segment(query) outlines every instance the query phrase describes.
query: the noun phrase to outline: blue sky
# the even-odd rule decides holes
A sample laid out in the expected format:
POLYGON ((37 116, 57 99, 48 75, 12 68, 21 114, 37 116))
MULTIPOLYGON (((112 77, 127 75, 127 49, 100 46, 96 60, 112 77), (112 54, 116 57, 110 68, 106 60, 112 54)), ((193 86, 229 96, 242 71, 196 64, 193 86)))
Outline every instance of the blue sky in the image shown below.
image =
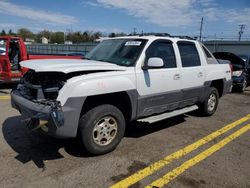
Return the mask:
POLYGON ((22 27, 28 28, 34 32, 37 32, 45 29, 55 31, 66 31, 70 29, 74 31, 83 31, 87 30, 96 31, 100 31, 105 33, 116 32, 122 32, 131 33, 135 27, 138 32, 167 32, 171 34, 189 35, 194 36, 199 34, 199 29, 201 17, 204 17, 203 36, 207 37, 228 38, 238 38, 239 24, 246 24, 243 37, 250 39, 250 0, 222 0, 218 1, 214 0, 163 0, 159 1, 153 0, 65 0, 45 0, 41 1, 29 0, 0 0, 0 29, 10 30, 11 29, 15 31, 22 27))

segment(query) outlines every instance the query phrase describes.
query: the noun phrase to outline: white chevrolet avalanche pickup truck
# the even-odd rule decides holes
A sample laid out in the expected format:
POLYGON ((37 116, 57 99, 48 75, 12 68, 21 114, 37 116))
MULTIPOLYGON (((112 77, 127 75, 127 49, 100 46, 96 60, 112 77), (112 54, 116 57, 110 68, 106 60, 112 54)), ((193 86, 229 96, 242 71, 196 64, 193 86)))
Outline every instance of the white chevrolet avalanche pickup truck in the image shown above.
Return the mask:
POLYGON ((84 147, 92 154, 103 154, 114 150, 124 135, 126 124, 132 121, 146 121, 150 123, 198 109, 205 115, 209 116, 215 113, 219 99, 230 90, 232 84, 231 77, 231 70, 229 64, 219 64, 212 54, 208 51, 206 47, 198 41, 185 38, 167 36, 155 36, 136 36, 115 38, 104 40, 88 54, 84 60, 30 60, 20 64, 30 70, 23 77, 17 87, 11 93, 12 106, 20 112, 30 128, 35 129, 39 128, 50 135, 63 138, 80 136, 84 147))

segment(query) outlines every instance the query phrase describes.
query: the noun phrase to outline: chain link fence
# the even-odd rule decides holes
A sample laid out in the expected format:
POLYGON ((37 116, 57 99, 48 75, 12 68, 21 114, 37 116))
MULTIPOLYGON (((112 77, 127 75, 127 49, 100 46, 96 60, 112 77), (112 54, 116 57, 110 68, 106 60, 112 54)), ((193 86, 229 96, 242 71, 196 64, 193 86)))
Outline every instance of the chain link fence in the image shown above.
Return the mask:
POLYGON ((64 54, 72 52, 76 52, 86 54, 98 44, 98 42, 91 42, 91 43, 73 44, 28 44, 26 45, 28 53, 31 54, 55 54, 53 55, 60 54, 64 54))

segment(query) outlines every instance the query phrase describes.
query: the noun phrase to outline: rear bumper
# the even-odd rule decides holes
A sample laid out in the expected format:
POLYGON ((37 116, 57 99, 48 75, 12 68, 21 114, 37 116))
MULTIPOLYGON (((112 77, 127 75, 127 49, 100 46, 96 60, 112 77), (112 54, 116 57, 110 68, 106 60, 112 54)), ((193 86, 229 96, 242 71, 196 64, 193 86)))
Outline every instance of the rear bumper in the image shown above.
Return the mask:
POLYGON ((241 76, 237 77, 235 76, 231 78, 233 79, 233 86, 242 86, 245 79, 245 77, 241 76))
MULTIPOLYGON (((69 98, 65 104, 59 109, 61 113, 60 119, 63 118, 62 124, 58 125, 55 120, 52 116, 53 111, 52 108, 51 103, 45 104, 34 102, 23 97, 18 90, 13 90, 11 93, 11 101, 12 107, 18 110, 22 115, 23 119, 33 119, 42 120, 47 122, 42 129, 49 135, 56 137, 65 138, 75 137, 77 134, 78 127, 80 116, 82 106, 85 99, 84 97, 74 98, 69 98)), ((35 121, 38 122, 40 121, 35 121)))

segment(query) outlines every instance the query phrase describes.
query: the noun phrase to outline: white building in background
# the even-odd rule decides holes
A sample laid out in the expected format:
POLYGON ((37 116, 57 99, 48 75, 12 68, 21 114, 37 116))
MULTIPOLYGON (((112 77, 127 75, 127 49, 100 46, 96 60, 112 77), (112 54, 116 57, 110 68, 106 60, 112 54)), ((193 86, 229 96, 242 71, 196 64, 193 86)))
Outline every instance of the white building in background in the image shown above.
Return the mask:
POLYGON ((24 42, 26 44, 31 44, 35 42, 35 40, 34 39, 26 38, 24 42))
POLYGON ((73 44, 73 42, 68 40, 67 39, 64 43, 64 44, 68 44, 69 45, 73 44))
POLYGON ((49 41, 46 37, 42 37, 41 40, 42 44, 48 44, 49 42, 49 41))

